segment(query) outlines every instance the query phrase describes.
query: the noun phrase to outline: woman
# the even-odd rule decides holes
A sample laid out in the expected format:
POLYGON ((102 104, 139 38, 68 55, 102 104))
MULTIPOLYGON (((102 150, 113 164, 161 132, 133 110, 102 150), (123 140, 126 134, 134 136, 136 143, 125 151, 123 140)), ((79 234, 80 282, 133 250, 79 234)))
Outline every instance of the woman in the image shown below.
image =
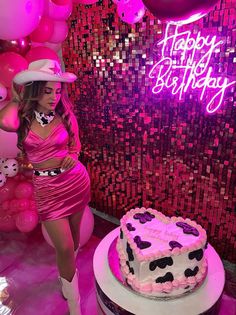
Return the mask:
POLYGON ((13 80, 18 91, 15 90, 13 99, 0 111, 0 128, 7 131, 18 131, 18 146, 26 157, 33 167, 33 181, 36 202, 39 218, 49 235, 55 247, 57 264, 62 285, 62 293, 67 300, 71 315, 81 315, 77 275, 74 252, 79 248, 79 226, 83 212, 90 199, 90 182, 85 167, 77 160, 81 148, 78 133, 78 127, 76 119, 71 110, 71 105, 66 97, 65 82, 72 82, 77 78, 74 74, 66 72, 62 73, 59 64, 53 60, 43 59, 31 63, 28 69, 17 74, 13 80))

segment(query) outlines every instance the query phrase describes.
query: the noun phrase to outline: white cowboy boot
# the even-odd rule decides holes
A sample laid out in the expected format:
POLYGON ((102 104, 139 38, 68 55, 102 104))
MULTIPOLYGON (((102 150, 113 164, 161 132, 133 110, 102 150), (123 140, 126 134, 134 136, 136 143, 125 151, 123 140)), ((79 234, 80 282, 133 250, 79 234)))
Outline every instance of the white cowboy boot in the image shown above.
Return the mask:
POLYGON ((62 285, 62 291, 63 295, 67 300, 68 305, 70 313, 70 315, 81 315, 80 300, 79 290, 78 286, 78 282, 77 269, 76 271, 73 278, 71 282, 61 277, 60 277, 62 285))

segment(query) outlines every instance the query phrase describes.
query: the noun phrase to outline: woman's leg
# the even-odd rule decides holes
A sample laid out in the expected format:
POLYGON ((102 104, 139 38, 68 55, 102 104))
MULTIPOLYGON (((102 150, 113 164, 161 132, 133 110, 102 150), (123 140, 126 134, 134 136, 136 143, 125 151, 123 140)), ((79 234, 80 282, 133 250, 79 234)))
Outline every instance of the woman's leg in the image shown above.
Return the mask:
POLYGON ((69 217, 69 222, 72 235, 74 242, 74 250, 78 250, 77 249, 79 246, 80 227, 81 222, 84 210, 79 212, 78 212, 74 214, 69 217))
POLYGON ((46 221, 42 222, 48 233, 54 245, 56 252, 56 256, 57 264, 59 271, 61 277, 69 281, 71 281, 75 273, 75 268, 76 268, 75 264, 74 253, 74 243, 68 218, 64 218, 56 220, 50 221, 46 221))
POLYGON ((78 285, 78 278, 75 266, 74 251, 74 243, 72 235, 68 218, 64 218, 59 220, 51 221, 47 221, 43 222, 44 226, 46 229, 55 247, 56 251, 57 265, 59 270, 62 286, 62 292, 67 301, 70 313, 70 315, 81 315, 80 300, 79 290, 78 285))

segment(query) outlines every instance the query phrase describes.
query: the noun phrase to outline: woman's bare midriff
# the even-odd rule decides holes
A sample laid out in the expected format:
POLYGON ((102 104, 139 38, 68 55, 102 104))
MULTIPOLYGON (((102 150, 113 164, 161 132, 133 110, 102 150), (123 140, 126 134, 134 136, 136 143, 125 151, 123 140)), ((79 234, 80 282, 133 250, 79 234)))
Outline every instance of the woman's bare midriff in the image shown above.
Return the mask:
POLYGON ((38 169, 36 170, 45 169, 43 170, 48 169, 52 169, 61 167, 61 164, 64 158, 52 158, 40 163, 32 163, 33 169, 38 169))

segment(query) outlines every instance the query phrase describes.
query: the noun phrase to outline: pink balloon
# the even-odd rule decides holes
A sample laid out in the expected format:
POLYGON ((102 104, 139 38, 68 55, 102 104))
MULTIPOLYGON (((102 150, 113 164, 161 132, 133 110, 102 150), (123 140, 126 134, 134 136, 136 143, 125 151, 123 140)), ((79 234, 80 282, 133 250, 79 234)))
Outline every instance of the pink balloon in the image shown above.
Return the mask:
POLYGON ((9 211, 11 214, 15 214, 18 213, 19 204, 19 200, 17 199, 12 199, 9 203, 9 211))
POLYGON ((97 0, 73 0, 74 3, 79 4, 90 5, 95 3, 99 1, 97 0))
POLYGON ((28 63, 26 59, 20 55, 16 53, 12 52, 6 52, 1 54, 0 55, 0 81, 5 87, 9 87, 11 86, 13 77, 19 72, 24 70, 28 68, 28 63))
POLYGON ((5 213, 9 210, 10 203, 9 200, 7 200, 3 202, 2 205, 2 210, 6 212, 5 213))
POLYGON ((34 211, 28 210, 20 213, 16 216, 16 220, 15 223, 17 228, 22 232, 29 232, 33 230, 36 226, 38 223, 38 216, 36 212, 34 211))
POLYGON ((33 193, 33 185, 30 183, 26 181, 27 182, 21 182, 16 186, 15 191, 15 197, 18 199, 30 199, 33 193))
POLYGON ((43 6, 42 5, 42 0, 16 0, 12 1, 6 0, 0 0, 0 39, 8 40, 17 39, 28 35, 36 28, 39 23, 42 13, 43 6))
POLYGON ((30 35, 31 40, 37 42, 42 43, 48 41, 51 36, 52 36, 54 28, 53 20, 47 17, 42 17, 38 26, 30 35))
POLYGON ((52 35, 49 39, 49 42, 54 43, 59 43, 63 42, 66 38, 68 34, 68 26, 66 21, 54 21, 54 30, 52 35))
POLYGON ((17 187, 17 182, 12 178, 8 178, 7 181, 4 186, 0 188, 0 203, 5 201, 8 200, 12 200, 14 197, 14 193, 16 185, 17 187))
POLYGON ((119 16, 121 20, 127 23, 132 24, 139 22, 143 17, 145 13, 145 8, 143 4, 142 0, 131 0, 127 2, 128 3, 124 2, 118 3, 117 7, 117 11, 119 16))
POLYGON ((191 0, 193 1, 185 0, 167 0, 169 1, 163 0, 143 0, 144 4, 150 12, 154 15, 159 19, 168 22, 172 22, 174 25, 175 23, 186 24, 195 21, 202 17, 206 14, 217 4, 218 0, 191 0))
POLYGON ((30 201, 27 199, 21 199, 19 200, 18 201, 18 207, 19 211, 23 211, 31 209, 30 208, 30 201))
POLYGON ((0 217, 0 231, 7 232, 15 231, 16 229, 15 219, 14 216, 12 216, 8 214, 7 215, 1 216, 0 217))
MULTIPOLYGON (((20 150, 18 149, 17 144, 17 133, 15 132, 8 132, 1 129, 0 130, 0 156, 2 157, 11 158, 15 158, 20 150)), ((1 73, 1 69, 0 71, 1 73)))
POLYGON ((64 5, 58 5, 54 3, 50 0, 46 1, 45 0, 44 15, 52 19, 57 20, 64 20, 68 19, 71 14, 72 10, 72 0, 68 1, 68 4, 64 5))
MULTIPOLYGON (((94 217, 89 206, 86 206, 86 207, 83 214, 80 226, 80 237, 79 235, 80 241, 80 248, 84 246, 87 243, 91 236, 93 232, 94 226, 94 217)), ((42 233, 46 241, 50 246, 54 247, 54 246, 46 230, 42 223, 41 230, 42 228, 42 233)))
POLYGON ((38 46, 33 48, 27 53, 25 57, 26 59, 29 63, 40 59, 50 59, 57 60, 60 64, 60 60, 56 52, 51 49, 47 47, 42 46, 38 46))

